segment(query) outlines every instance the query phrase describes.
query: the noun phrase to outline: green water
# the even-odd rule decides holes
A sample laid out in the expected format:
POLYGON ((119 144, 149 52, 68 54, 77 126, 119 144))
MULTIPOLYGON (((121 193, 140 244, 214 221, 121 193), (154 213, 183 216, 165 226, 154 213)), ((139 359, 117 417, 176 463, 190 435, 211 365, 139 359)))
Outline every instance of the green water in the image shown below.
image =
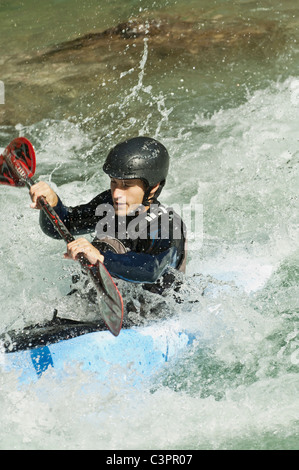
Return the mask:
MULTIPOLYGON (((149 7, 146 1, 9 1, 0 2, 1 38, 0 77, 5 87, 5 103, 0 105, 0 147, 5 147, 12 138, 22 134, 33 142, 37 155, 37 178, 52 182, 65 202, 71 205, 86 201, 108 184, 100 168, 110 146, 127 137, 144 133, 159 138, 168 148, 172 159, 169 177, 161 199, 168 204, 199 204, 203 209, 203 233, 190 241, 184 299, 197 302, 175 306, 183 325, 194 323, 202 333, 201 339, 176 363, 172 365, 146 390, 112 390, 110 399, 104 401, 100 386, 87 397, 81 394, 79 385, 89 386, 91 379, 76 366, 62 384, 50 376, 34 386, 19 390, 14 375, 1 373, 0 407, 1 415, 0 448, 51 449, 298 449, 298 347, 298 122, 299 114, 298 1, 156 1, 149 7), (152 20, 164 25, 159 34, 132 39, 115 38, 97 43, 94 52, 90 46, 46 57, 45 53, 63 43, 93 32, 103 31, 135 18, 147 28, 152 20), (53 389, 52 400, 43 404, 38 393, 50 384, 53 389), (212 277, 220 289, 202 296, 212 277), (228 282, 229 290, 221 289, 228 282)), ((70 269, 61 258, 64 247, 40 233, 36 213, 30 210, 27 191, 3 187, 0 192, 1 280, 2 325, 15 325, 40 320, 51 313, 49 306, 68 291, 70 269)))
MULTIPOLYGON (((84 64, 84 54, 77 60, 73 57, 52 61, 50 65, 39 63, 28 67, 25 61, 54 47, 59 43, 81 37, 85 34, 102 31, 137 17, 144 22, 154 19, 161 19, 170 25, 178 22, 182 33, 181 40, 168 39, 162 34, 161 47, 152 47, 150 38, 148 45, 149 51, 143 85, 143 91, 150 86, 156 99, 161 92, 175 110, 169 117, 171 126, 176 113, 183 117, 191 106, 204 112, 213 112, 221 107, 233 106, 245 99, 247 92, 267 85, 271 80, 282 79, 297 73, 298 63, 296 46, 298 22, 295 5, 291 2, 250 2, 156 2, 150 9, 145 2, 105 2, 89 1, 84 3, 77 1, 49 2, 42 4, 33 1, 13 2, 1 3, 1 20, 2 34, 1 49, 2 75, 6 88, 6 114, 3 118, 4 123, 32 123, 45 118, 80 117, 98 118, 104 110, 122 101, 130 86, 136 83, 139 71, 138 66, 144 45, 141 41, 112 41, 108 49, 104 43, 88 62, 84 64), (186 23, 191 23, 195 31, 212 33, 203 47, 193 48, 183 40, 190 32, 183 29, 186 23), (222 33, 227 34, 230 30, 237 36, 227 37, 221 42, 215 41, 222 33)), ((124 118, 133 120, 135 108, 150 107, 151 97, 140 95, 139 99, 142 103, 132 100, 124 118)), ((122 118, 114 113, 105 114, 105 122, 118 122, 122 118)), ((196 36, 192 45, 200 44, 202 39, 196 36)), ((159 113, 154 114, 154 121, 159 113)), ((143 111, 137 109, 137 114, 143 111)))

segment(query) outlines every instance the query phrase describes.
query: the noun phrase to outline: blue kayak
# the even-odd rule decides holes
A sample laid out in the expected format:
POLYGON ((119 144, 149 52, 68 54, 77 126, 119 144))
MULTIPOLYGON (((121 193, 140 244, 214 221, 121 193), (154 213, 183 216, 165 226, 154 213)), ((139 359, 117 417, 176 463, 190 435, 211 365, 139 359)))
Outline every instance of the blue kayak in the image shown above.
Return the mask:
POLYGON ((17 339, 6 333, 2 348, 0 367, 6 371, 18 371, 21 383, 28 383, 36 381, 50 370, 54 370, 56 375, 62 378, 65 373, 77 364, 83 369, 94 373, 95 377, 102 382, 106 380, 110 380, 115 370, 124 374, 128 373, 134 384, 158 372, 170 359, 174 358, 191 344, 195 335, 182 330, 180 324, 174 319, 169 319, 146 326, 138 326, 121 330, 119 336, 115 337, 107 330, 95 331, 88 332, 86 325, 76 326, 76 333, 72 325, 60 325, 58 335, 57 328, 45 327, 42 334, 37 335, 38 328, 23 332, 17 339))

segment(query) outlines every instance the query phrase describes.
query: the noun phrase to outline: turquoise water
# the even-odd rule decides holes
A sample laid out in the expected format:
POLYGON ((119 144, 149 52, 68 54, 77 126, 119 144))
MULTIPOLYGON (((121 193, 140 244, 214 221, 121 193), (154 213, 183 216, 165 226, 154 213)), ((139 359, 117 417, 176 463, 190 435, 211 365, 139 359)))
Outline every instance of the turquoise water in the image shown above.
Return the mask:
MULTIPOLYGON (((163 141, 171 153, 172 165, 162 199, 166 204, 201 206, 203 213, 203 232, 190 241, 184 299, 198 301, 175 306, 176 312, 182 323, 201 330, 202 336, 180 360, 170 365, 158 379, 142 390, 121 390, 112 385, 109 399, 101 393, 101 386, 83 397, 81 387, 90 385, 93 379, 76 364, 61 384, 51 373, 34 386, 18 389, 14 374, 0 374, 1 421, 0 449, 298 449, 298 360, 298 124, 299 111, 298 6, 296 1, 157 1, 149 8, 146 1, 24 1, 11 0, 0 4, 1 34, 0 79, 5 85, 5 103, 0 105, 0 147, 4 148, 12 138, 23 134, 33 142, 37 155, 36 177, 51 182, 68 205, 86 201, 109 184, 101 171, 101 165, 111 145, 126 137, 141 134, 153 135, 163 141), (103 31, 134 18, 148 31, 154 18, 159 25, 159 34, 146 34, 136 39, 100 39, 95 48, 88 46, 45 55, 59 44, 95 32, 103 31), (45 404, 39 397, 43 387, 53 387, 52 399, 45 404), (209 293, 206 287, 211 280, 220 288, 209 293)), ((19 326, 51 316, 53 307, 68 292, 70 271, 76 268, 62 260, 63 244, 44 237, 40 232, 36 213, 30 209, 27 190, 2 187, 0 192, 1 276, 1 324, 3 328, 19 326)))

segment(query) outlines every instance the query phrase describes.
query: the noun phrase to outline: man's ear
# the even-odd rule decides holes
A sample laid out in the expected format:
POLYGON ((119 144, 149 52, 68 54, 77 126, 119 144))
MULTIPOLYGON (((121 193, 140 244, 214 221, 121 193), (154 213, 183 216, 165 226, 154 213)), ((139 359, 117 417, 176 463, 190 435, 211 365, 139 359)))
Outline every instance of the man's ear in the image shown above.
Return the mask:
POLYGON ((160 184, 161 183, 157 183, 151 190, 149 194, 149 197, 153 197, 158 188, 159 188, 160 184))

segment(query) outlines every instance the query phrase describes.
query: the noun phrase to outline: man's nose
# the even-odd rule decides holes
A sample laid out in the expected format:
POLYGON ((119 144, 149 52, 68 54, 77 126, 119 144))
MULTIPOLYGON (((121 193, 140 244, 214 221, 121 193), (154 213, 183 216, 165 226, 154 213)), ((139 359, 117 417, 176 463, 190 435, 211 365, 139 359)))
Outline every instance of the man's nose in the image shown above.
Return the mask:
POLYGON ((124 198, 125 194, 124 196, 124 190, 121 188, 115 188, 113 191, 113 198, 116 199, 120 199, 124 198))

